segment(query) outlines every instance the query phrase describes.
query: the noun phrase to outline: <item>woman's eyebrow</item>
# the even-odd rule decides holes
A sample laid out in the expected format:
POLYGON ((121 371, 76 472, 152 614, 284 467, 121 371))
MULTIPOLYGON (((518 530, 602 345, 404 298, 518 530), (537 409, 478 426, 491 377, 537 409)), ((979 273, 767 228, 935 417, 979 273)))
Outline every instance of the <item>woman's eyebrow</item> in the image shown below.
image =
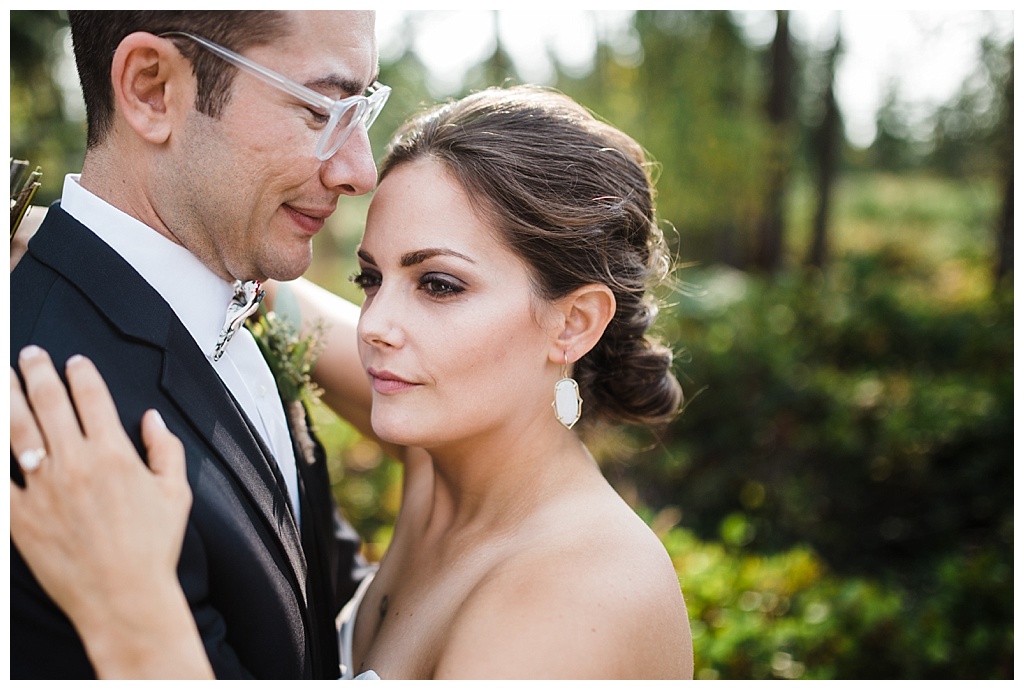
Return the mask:
POLYGON ((402 255, 400 263, 401 267, 406 267, 414 265, 436 256, 450 256, 462 259, 470 263, 476 263, 472 258, 453 250, 441 248, 430 248, 409 252, 402 255))

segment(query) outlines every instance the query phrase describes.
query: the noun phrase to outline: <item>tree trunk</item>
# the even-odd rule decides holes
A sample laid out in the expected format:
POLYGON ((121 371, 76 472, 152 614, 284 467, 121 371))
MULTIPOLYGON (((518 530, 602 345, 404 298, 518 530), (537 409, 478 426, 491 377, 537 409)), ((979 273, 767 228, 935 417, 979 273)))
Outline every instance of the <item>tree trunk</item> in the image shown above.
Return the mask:
POLYGON ((771 81, 766 106, 771 139, 768 149, 768 171, 763 215, 758 225, 758 234, 754 264, 758 269, 770 273, 777 271, 781 264, 784 230, 784 207, 789 178, 792 150, 790 130, 793 110, 793 85, 794 61, 788 25, 789 15, 787 10, 777 10, 777 27, 771 50, 771 81))
POLYGON ((1006 277, 1010 275, 1013 269, 1013 207, 1014 183, 1013 138, 1014 106, 1013 46, 1011 42, 1009 50, 1009 74, 1003 88, 1003 108, 1000 141, 998 145, 1002 154, 1004 182, 1004 195, 997 235, 996 284, 1001 284, 1006 277))
POLYGON ((816 155, 818 172, 817 183, 817 192, 818 202, 812 229, 812 240, 807 260, 807 264, 823 269, 828 259, 828 227, 831 209, 832 192, 838 167, 839 154, 842 144, 842 120, 834 90, 836 62, 841 49, 841 38, 838 27, 835 42, 827 57, 827 82, 824 95, 824 112, 817 139, 816 155))

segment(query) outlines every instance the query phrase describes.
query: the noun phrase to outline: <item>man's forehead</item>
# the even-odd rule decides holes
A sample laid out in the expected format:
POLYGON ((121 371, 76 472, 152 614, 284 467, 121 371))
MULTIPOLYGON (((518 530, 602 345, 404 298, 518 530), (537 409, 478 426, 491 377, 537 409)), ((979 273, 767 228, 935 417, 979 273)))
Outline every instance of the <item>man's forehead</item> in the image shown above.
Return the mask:
POLYGON ((289 33, 271 44, 253 47, 252 56, 263 53, 277 65, 288 65, 289 76, 312 88, 325 93, 361 94, 378 75, 378 54, 372 12, 354 11, 289 11, 289 33))
POLYGON ((367 41, 375 45, 375 14, 371 11, 338 10, 334 11, 305 11, 287 11, 289 28, 294 36, 307 37, 315 35, 328 37, 334 35, 338 41, 367 41))

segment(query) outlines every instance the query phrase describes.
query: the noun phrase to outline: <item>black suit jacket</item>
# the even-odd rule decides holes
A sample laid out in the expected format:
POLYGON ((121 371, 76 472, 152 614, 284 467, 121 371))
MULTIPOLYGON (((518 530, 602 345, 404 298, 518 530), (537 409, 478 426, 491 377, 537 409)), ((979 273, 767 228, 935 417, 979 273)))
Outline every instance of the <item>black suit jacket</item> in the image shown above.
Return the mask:
MULTIPOLYGON (((35 343, 48 351, 58 366, 75 353, 91 357, 109 385, 123 424, 143 457, 139 423, 145 409, 158 408, 169 428, 184 442, 187 470, 194 497, 178 574, 217 677, 296 678, 337 678, 339 658, 333 620, 363 574, 356 534, 339 516, 333 502, 322 448, 318 446, 315 464, 298 461, 302 524, 301 535, 274 461, 204 355, 165 301, 108 245, 54 204, 11 277, 11 364, 23 346, 35 343)), ((11 678, 87 678, 95 675, 71 623, 41 589, 12 542, 11 549, 11 678)), ((12 477, 20 481, 20 471, 12 460, 12 477)))

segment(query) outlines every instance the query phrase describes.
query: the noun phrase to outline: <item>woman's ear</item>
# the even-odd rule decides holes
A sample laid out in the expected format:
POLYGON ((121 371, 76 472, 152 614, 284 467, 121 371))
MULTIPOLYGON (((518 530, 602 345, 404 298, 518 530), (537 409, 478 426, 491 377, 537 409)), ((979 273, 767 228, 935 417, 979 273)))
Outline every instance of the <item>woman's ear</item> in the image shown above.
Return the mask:
POLYGON ((567 355, 570 363, 577 361, 597 344, 615 313, 616 301, 611 289, 602 284, 589 284, 574 291, 556 303, 556 308, 563 317, 560 330, 552 341, 549 360, 562 365, 567 355))
POLYGON ((125 37, 116 49, 111 68, 111 80, 116 106, 115 118, 120 116, 141 139, 154 144, 163 144, 168 140, 175 125, 182 115, 182 108, 191 108, 194 100, 191 65, 169 40, 144 32, 135 32, 125 37))

